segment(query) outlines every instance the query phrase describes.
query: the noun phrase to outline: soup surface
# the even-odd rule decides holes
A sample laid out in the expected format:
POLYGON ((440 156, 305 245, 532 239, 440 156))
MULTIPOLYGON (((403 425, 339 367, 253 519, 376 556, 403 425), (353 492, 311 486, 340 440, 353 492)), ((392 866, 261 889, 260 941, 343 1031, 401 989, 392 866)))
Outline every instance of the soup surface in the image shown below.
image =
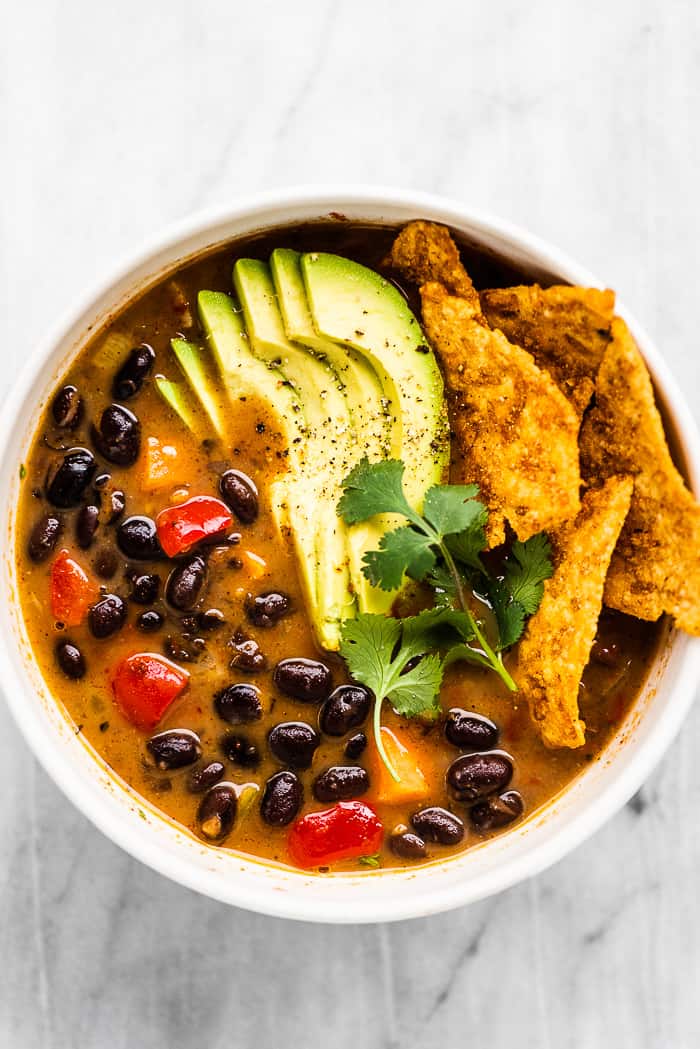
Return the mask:
MULTIPOLYGON (((329 694, 350 681, 341 658, 318 649, 310 623, 292 544, 276 522, 270 493, 286 469, 284 440, 267 404, 248 396, 232 410, 221 382, 212 384, 215 406, 232 424, 234 440, 191 431, 163 397, 156 375, 182 385, 182 372, 170 345, 174 337, 205 345, 195 303, 201 289, 231 293, 231 269, 236 258, 267 259, 274 247, 333 252, 379 270, 396 231, 337 222, 271 232, 228 245, 175 271, 131 303, 84 347, 60 382, 23 466, 17 553, 22 605, 33 650, 52 692, 76 727, 122 780, 169 817, 213 845, 294 866, 301 862, 291 837, 303 815, 362 800, 382 823, 368 829, 366 853, 317 862, 307 856, 305 866, 322 870, 412 865, 467 848, 542 807, 601 753, 633 703, 656 651, 659 626, 605 611, 579 694, 587 729, 585 745, 574 750, 545 748, 524 704, 490 671, 460 661, 447 670, 439 697, 444 715, 434 720, 400 718, 385 703, 382 721, 418 760, 424 784, 393 797, 378 786, 385 780, 373 740, 368 698, 359 690, 329 694), (163 510, 203 496, 222 500, 233 514, 225 527, 178 559, 167 559, 153 544, 152 523, 163 510), (116 698, 115 679, 129 658, 142 653, 155 655, 179 692, 164 714, 147 725, 116 698), (501 794, 459 801, 446 787, 446 771, 460 753, 507 754, 513 772, 500 778, 501 794), (141 428, 137 455, 130 448, 131 412, 141 428), (87 449, 89 460, 74 455, 68 472, 62 464, 71 449, 87 449), (129 410, 125 417, 102 416, 115 403, 129 410), (277 665, 291 658, 315 661, 300 668, 277 665), (69 611, 63 622, 55 614, 63 606, 69 611), (146 346, 139 360, 130 351, 146 346)), ((529 278, 463 245, 463 256, 477 287, 504 287, 529 278)))

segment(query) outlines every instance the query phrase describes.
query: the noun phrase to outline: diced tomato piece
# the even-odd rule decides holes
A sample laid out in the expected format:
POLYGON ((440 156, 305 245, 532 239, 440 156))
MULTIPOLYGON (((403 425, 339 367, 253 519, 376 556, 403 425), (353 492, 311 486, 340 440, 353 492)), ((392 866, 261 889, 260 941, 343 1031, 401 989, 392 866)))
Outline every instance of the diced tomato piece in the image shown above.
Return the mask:
POLYGON ((63 549, 57 555, 51 567, 50 596, 52 614, 55 620, 71 627, 79 625, 85 617, 90 606, 97 598, 98 588, 78 562, 72 558, 67 550, 63 549))
POLYGON ((155 437, 147 437, 144 465, 144 485, 150 490, 155 490, 167 487, 174 487, 183 481, 182 473, 183 469, 180 463, 177 449, 174 445, 163 442, 155 437))
POLYGON ((157 532, 161 545, 167 556, 173 557, 185 552, 203 540, 211 538, 223 532, 232 525, 232 516, 226 505, 221 500, 207 496, 195 496, 180 504, 168 508, 160 512, 156 519, 157 532))
POLYGON ((371 771, 372 797, 381 803, 396 804, 421 800, 429 794, 429 786, 415 754, 397 736, 393 731, 386 726, 382 726, 381 731, 382 742, 390 762, 400 778, 399 782, 395 782, 375 747, 371 759, 372 767, 371 771))
POLYGON ((309 813, 295 822, 290 831, 288 841, 289 852, 294 862, 302 868, 324 866, 340 860, 374 854, 382 846, 383 826, 374 809, 360 801, 341 802, 326 810, 309 813))
POLYGON ((162 656, 150 653, 137 653, 126 658, 117 665, 112 678, 112 688, 117 705, 126 718, 139 729, 149 732, 156 726, 174 700, 187 686, 190 677, 187 672, 162 656))

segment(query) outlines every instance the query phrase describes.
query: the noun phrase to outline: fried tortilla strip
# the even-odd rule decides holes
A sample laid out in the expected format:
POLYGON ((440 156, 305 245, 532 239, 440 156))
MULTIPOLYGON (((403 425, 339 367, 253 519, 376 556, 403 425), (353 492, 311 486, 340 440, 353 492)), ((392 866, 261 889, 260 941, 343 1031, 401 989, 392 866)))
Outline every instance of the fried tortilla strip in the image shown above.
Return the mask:
POLYGON ((559 388, 571 402, 580 419, 591 399, 599 366, 610 341, 615 299, 614 291, 582 287, 554 286, 544 289, 536 285, 487 290, 480 292, 481 307, 489 324, 503 332, 509 340, 531 352, 538 366, 549 372, 559 388))
POLYGON ((547 746, 576 748, 585 742, 585 723, 579 718, 578 697, 580 680, 590 654, 602 605, 606 572, 630 504, 634 482, 628 477, 610 477, 600 489, 590 489, 584 497, 579 514, 550 535, 553 551, 554 575, 544 583, 545 591, 540 607, 530 620, 518 651, 518 660, 515 676, 530 707, 531 716, 547 746))
POLYGON ((499 545, 505 538, 504 520, 508 520, 519 539, 525 540, 539 531, 550 529, 575 516, 579 508, 578 420, 574 410, 546 372, 539 370, 528 352, 509 343, 503 334, 488 327, 478 313, 478 303, 450 294, 440 283, 426 283, 421 289, 424 327, 429 340, 440 357, 448 391, 451 422, 459 457, 456 462, 459 483, 477 483, 490 512, 488 530, 489 546, 499 545))
POLYGON ((584 421, 581 434, 581 459, 585 482, 596 486, 615 472, 634 474, 634 492, 630 511, 613 556, 605 588, 604 604, 636 617, 654 622, 664 612, 671 615, 680 629, 700 636, 700 508, 675 467, 669 451, 648 370, 628 328, 620 318, 615 318, 612 329, 613 340, 601 363, 596 386, 596 404, 584 421))
POLYGON ((446 227, 425 221, 415 221, 408 224, 396 237, 386 263, 420 286, 429 282, 436 282, 445 286, 448 290, 470 302, 476 313, 480 313, 479 297, 461 261, 458 248, 446 227))

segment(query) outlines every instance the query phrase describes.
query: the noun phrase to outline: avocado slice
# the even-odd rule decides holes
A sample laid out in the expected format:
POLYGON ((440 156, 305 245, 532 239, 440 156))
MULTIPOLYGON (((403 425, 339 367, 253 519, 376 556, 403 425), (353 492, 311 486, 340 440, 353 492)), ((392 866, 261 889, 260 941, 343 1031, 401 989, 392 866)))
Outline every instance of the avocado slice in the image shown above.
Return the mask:
POLYGON ((175 412, 186 427, 197 437, 202 437, 201 421, 187 394, 180 384, 168 379, 162 375, 157 375, 154 381, 158 392, 168 405, 175 412))
POLYGON ((437 361, 415 317, 398 289, 376 272, 351 260, 329 253, 309 253, 301 255, 301 267, 314 327, 320 335, 357 350, 368 359, 381 379, 391 418, 391 455, 404 461, 407 499, 419 510, 423 492, 432 485, 443 482, 449 463, 449 435, 442 378, 437 361))
POLYGON ((307 431, 304 468, 295 485, 296 514, 306 514, 306 528, 315 538, 315 555, 312 568, 317 580, 313 616, 317 636, 324 647, 334 650, 339 647, 341 622, 355 613, 356 605, 350 586, 345 531, 335 511, 341 481, 354 459, 355 436, 342 384, 330 366, 287 338, 269 267, 259 260, 241 259, 234 266, 234 285, 243 310, 245 325, 253 352, 262 361, 279 370, 291 384, 304 407, 307 431))
POLYGON ((224 412, 215 388, 213 380, 208 371, 203 352, 196 344, 180 339, 171 339, 171 346, 184 375, 192 391, 202 407, 220 438, 225 439, 227 434, 227 427, 224 412))
MULTIPOLYGON (((391 435, 391 420, 386 410, 383 386, 371 363, 357 351, 318 334, 309 309, 301 268, 301 254, 291 249, 274 249, 270 259, 270 266, 287 337, 302 345, 322 360, 327 360, 341 379, 357 439, 353 455, 353 464, 365 455, 373 462, 389 455, 391 435)), ((376 549, 384 532, 398 526, 399 520, 383 515, 364 523, 345 528, 347 535, 350 575, 359 610, 386 614, 390 609, 397 594, 372 587, 363 572, 364 553, 376 549)))

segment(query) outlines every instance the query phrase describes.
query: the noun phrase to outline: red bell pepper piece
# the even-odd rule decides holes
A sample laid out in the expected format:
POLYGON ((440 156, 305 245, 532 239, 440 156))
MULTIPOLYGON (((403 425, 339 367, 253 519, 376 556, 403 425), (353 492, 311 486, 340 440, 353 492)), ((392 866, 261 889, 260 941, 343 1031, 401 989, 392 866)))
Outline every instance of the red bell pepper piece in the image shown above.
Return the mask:
POLYGON ((148 653, 137 653, 121 661, 115 669, 112 681, 112 686, 116 704, 127 719, 140 730, 149 731, 155 727, 171 704, 188 685, 189 673, 160 655, 148 653))
POLYGON ((180 504, 165 509, 159 513, 156 519, 157 534, 163 549, 168 557, 174 557, 185 552, 201 541, 216 536, 230 527, 233 520, 232 516, 226 505, 219 499, 208 496, 195 496, 180 504))
POLYGON ((326 865, 344 859, 375 854, 381 846, 383 834, 382 824, 374 809, 361 801, 339 802, 329 809, 305 815, 293 824, 288 837, 288 849, 293 860, 299 867, 308 868, 326 865))
POLYGON ((54 619, 70 627, 78 626, 83 620, 90 606, 97 599, 98 588, 78 562, 70 556, 68 550, 63 549, 56 556, 51 567, 50 590, 51 609, 54 619))

